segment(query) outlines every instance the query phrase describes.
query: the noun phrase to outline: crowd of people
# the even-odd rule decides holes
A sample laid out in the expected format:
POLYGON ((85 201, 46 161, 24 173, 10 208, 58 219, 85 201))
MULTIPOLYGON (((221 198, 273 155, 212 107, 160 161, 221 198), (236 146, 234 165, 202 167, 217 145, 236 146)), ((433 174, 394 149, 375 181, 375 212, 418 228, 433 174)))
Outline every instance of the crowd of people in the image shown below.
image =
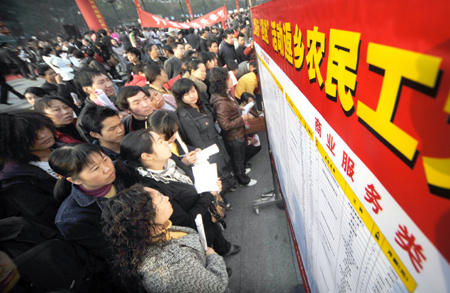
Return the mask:
MULTIPOLYGON (((251 21, 244 16, 232 15, 225 30, 215 27, 183 31, 140 28, 118 29, 109 34, 103 30, 65 39, 59 36, 54 42, 32 39, 17 54, 2 43, 0 51, 0 67, 19 70, 23 76, 32 79, 37 75, 46 80, 42 87, 28 87, 23 96, 31 105, 32 109, 0 114, 0 273, 2 292, 48 292, 57 290, 76 292, 228 292, 228 278, 231 273, 223 258, 240 253, 240 246, 229 242, 222 234, 227 225, 220 215, 221 210, 231 211, 233 206, 226 196, 238 188, 249 188, 258 182, 248 176, 252 166, 249 160, 261 150, 258 134, 248 132, 249 121, 261 115, 261 109, 254 44, 251 38, 251 21), (217 165, 218 178, 212 182, 218 190, 198 193, 192 167, 201 162, 202 150, 214 146, 219 150, 205 162, 217 165), (206 252, 200 241, 195 219, 198 214, 202 216, 207 246, 206 252), (127 79, 123 86, 122 75, 127 79)), ((2 82, 2 103, 7 103, 3 92, 9 90, 2 82)))

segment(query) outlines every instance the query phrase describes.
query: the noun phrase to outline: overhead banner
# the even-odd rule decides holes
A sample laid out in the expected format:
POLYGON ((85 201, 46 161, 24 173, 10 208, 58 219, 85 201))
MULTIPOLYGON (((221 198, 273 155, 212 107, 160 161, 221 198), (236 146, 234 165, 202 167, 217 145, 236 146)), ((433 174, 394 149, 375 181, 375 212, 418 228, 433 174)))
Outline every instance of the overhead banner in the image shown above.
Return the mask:
POLYGON ((377 1, 339 0, 322 2, 312 0, 296 1, 275 0, 252 8, 254 36, 269 135, 293 237, 295 241, 299 266, 307 292, 450 292, 450 234, 448 227, 450 215, 450 30, 447 25, 450 2, 441 0, 399 1, 377 1))
POLYGON ((197 28, 201 28, 210 26, 227 19, 228 17, 228 13, 225 6, 215 10, 201 17, 187 23, 181 23, 168 20, 157 16, 142 10, 141 6, 138 0, 135 0, 136 5, 139 18, 141 22, 141 27, 151 27, 176 28, 180 29, 197 28))
POLYGON ((75 0, 90 30, 98 31, 99 29, 103 29, 107 31, 109 31, 106 25, 106 23, 101 13, 96 4, 95 0, 75 0))

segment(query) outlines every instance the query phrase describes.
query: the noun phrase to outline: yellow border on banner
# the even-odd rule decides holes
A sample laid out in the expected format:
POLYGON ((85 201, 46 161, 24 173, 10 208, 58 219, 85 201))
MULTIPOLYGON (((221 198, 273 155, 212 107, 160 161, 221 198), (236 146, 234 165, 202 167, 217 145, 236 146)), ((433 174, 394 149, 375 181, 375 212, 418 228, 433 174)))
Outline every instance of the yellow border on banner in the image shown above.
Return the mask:
MULTIPOLYGON (((316 137, 315 140, 315 144, 324 161, 340 186, 353 206, 353 207, 368 229, 372 236, 383 252, 409 292, 413 292, 416 288, 417 284, 381 231, 348 184, 338 169, 334 164, 316 137)), ((285 98, 314 143, 314 133, 307 123, 303 116, 297 108, 286 92, 285 94, 285 98)), ((273 73, 268 66, 257 53, 258 58, 266 69, 270 74, 282 92, 283 92, 283 88, 273 73)))

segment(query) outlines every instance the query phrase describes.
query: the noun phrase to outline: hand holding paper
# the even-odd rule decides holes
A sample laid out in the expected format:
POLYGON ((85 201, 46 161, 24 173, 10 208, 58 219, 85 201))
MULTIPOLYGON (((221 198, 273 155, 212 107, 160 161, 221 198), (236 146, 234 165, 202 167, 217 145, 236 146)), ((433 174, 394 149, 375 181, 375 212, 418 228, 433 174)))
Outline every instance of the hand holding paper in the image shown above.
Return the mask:
POLYGON ((219 191, 219 188, 217 184, 218 173, 217 172, 217 166, 214 162, 214 164, 194 165, 192 169, 195 180, 195 187, 198 193, 208 192, 219 191))

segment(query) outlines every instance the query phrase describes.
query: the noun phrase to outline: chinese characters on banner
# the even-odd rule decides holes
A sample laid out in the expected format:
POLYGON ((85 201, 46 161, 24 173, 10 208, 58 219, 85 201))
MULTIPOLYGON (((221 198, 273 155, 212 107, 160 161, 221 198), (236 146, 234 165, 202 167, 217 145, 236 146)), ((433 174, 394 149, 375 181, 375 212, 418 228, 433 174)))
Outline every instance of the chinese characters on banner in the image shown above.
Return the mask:
POLYGON ((189 0, 186 0, 186 4, 188 9, 188 14, 189 12, 190 19, 192 19, 194 15, 193 14, 191 7, 190 2, 189 0))
POLYGON ((103 17, 96 4, 95 0, 75 0, 88 26, 91 30, 99 31, 97 30, 102 29, 109 31, 106 25, 106 23, 103 17))
MULTIPOLYGON (((326 166, 333 166, 330 173, 349 199, 354 193, 353 207, 372 236, 368 238, 368 252, 371 239, 377 243, 382 255, 409 292, 421 292, 427 288, 450 288, 450 281, 441 277, 450 274, 450 233, 445 233, 450 214, 450 86, 450 43, 442 41, 450 38, 450 30, 442 25, 450 8, 450 3, 442 0, 420 1, 417 6, 408 12, 386 0, 377 1, 377 5, 367 2, 336 0, 325 8, 312 0, 300 3, 294 1, 274 0, 252 8, 253 30, 260 64, 264 66, 260 72, 266 109, 276 112, 279 117, 284 103, 298 109, 308 135, 323 146, 322 153, 326 166), (279 100, 272 102, 275 85, 270 87, 270 79, 274 79, 290 102, 279 100), (427 23, 427 31, 419 26, 417 18, 427 23)), ((295 221, 300 218, 309 223, 314 220, 308 209, 312 211, 318 206, 305 206, 305 190, 295 190, 296 186, 281 186, 293 194, 284 195, 290 212, 296 211, 299 204, 303 212, 289 217, 295 221)), ((268 133, 271 140, 301 142, 294 125, 286 125, 290 132, 268 133)), ((307 270, 317 270, 317 256, 302 255, 307 270)), ((280 166, 291 165, 295 156, 289 157, 291 152, 275 155, 280 166)), ((331 251, 327 257, 336 257, 332 242, 334 235, 320 240, 322 245, 331 251)), ((381 265, 372 258, 374 263, 368 270, 375 275, 381 265)), ((344 268, 331 265, 338 270, 329 276, 346 275, 344 268)), ((352 285, 337 287, 321 284, 332 292, 352 285)), ((275 130, 282 128, 281 118, 277 118, 275 130)), ((293 230, 299 231, 298 223, 293 223, 293 230)), ((296 235, 297 240, 311 235, 296 235)), ((298 180, 307 180, 297 173, 298 180)), ((333 264, 339 260, 327 259, 333 264)))
POLYGON ((136 5, 142 28, 143 27, 157 27, 170 28, 187 29, 192 27, 197 29, 205 27, 211 26, 228 18, 228 13, 225 6, 215 10, 201 17, 186 23, 181 23, 168 20, 157 16, 147 12, 142 9, 140 5, 138 0, 135 0, 136 5))

